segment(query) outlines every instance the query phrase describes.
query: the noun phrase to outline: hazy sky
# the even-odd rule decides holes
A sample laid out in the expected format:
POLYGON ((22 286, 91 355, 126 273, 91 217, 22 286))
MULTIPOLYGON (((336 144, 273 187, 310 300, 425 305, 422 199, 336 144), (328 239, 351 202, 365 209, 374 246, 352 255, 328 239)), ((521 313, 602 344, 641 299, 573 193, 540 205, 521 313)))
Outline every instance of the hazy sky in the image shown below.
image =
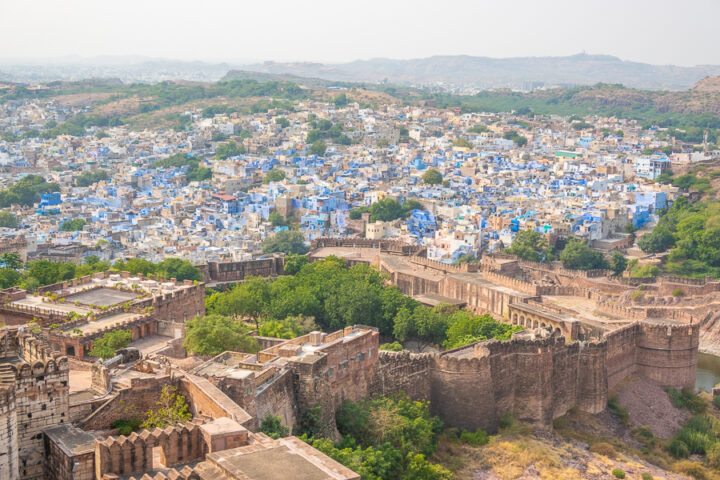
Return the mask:
POLYGON ((614 55, 623 59, 659 64, 720 64, 717 31, 720 9, 720 0, 475 0, 311 0, 0 0, 0 59, 37 59, 62 56, 137 55, 193 60, 228 61, 261 60, 339 62, 377 57, 406 58, 461 54, 496 57, 573 55, 582 51, 614 55))

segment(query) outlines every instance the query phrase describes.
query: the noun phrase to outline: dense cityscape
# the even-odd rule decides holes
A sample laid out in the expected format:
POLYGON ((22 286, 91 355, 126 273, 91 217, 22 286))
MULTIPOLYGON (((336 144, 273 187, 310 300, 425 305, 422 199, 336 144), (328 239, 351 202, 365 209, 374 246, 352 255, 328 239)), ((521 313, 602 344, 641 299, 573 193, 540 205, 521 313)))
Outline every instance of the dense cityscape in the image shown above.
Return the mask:
MULTIPOLYGON (((0 58, 0 480, 551 480, 720 479, 720 115, 720 71, 711 52, 684 33, 681 52, 668 47, 652 22, 631 32, 606 12, 549 8, 493 52, 536 52, 500 58, 466 54, 428 26, 448 13, 419 4, 412 13, 429 24, 422 28, 391 9, 377 17, 377 37, 356 30, 368 13, 336 7, 355 19, 344 34, 289 5, 275 13, 278 35, 238 46, 234 39, 251 37, 268 6, 248 6, 237 33, 220 27, 240 13, 234 5, 212 31, 201 22, 210 13, 194 9, 191 29, 181 29, 189 13, 162 11, 162 22, 120 42, 112 32, 153 18, 159 5, 148 4, 142 19, 134 11, 87 4, 81 21, 62 11, 63 31, 41 49, 10 24, 0 36, 26 39, 0 58), (562 43, 575 42, 582 13, 598 18, 584 40, 635 59, 648 38, 658 46, 646 63, 584 52, 572 56, 548 43, 556 32, 534 30, 540 24, 564 25, 562 43), (397 31, 380 28, 389 19, 414 31, 411 50, 397 31), (290 60, 298 47, 313 51, 318 61, 290 60), (143 55, 116 55, 139 44, 143 55), (449 52, 417 59, 413 52, 449 52)), ((508 20, 491 9, 465 5, 455 29, 458 40, 468 38, 463 26, 482 13, 488 39, 508 20)), ((6 11, 30 15, 20 4, 6 11)), ((641 12, 655 20, 670 13, 641 12)), ((537 8, 526 1, 523 16, 537 8)))

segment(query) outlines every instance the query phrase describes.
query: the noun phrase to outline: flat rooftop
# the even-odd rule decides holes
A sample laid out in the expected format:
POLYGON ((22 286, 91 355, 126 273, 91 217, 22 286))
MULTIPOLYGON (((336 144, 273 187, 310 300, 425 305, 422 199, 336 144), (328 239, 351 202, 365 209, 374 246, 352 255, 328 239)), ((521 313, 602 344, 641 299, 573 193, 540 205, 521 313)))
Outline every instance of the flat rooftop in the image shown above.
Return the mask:
POLYGON ((93 452, 95 448, 95 436, 69 424, 61 424, 45 429, 44 432, 51 441, 57 445, 66 455, 70 457, 93 452))
POLYGON ((330 256, 335 256, 345 259, 359 261, 370 262, 381 252, 377 249, 369 248, 343 247, 323 247, 311 253, 311 256, 317 258, 324 258, 330 256))
POLYGON ((295 480, 359 480, 360 476, 327 456, 294 437, 288 437, 271 442, 251 445, 209 454, 206 459, 211 463, 220 466, 224 472, 230 472, 230 478, 248 480, 275 480, 285 478, 291 478, 295 480))
POLYGON ((66 302, 73 303, 78 302, 84 305, 94 305, 99 307, 108 306, 112 306, 135 300, 137 295, 130 292, 104 287, 99 288, 78 293, 72 294, 66 297, 66 302))
POLYGON ((122 323, 131 321, 142 317, 142 314, 134 313, 123 312, 115 314, 92 321, 81 323, 63 330, 63 332, 71 332, 75 329, 80 329, 83 333, 91 333, 104 329, 102 328, 110 327, 117 323, 122 323))
POLYGON ((224 352, 199 366, 191 371, 192 374, 205 377, 226 377, 238 379, 243 379, 255 374, 256 370, 245 368, 240 364, 247 363, 256 364, 254 355, 232 352, 224 352))

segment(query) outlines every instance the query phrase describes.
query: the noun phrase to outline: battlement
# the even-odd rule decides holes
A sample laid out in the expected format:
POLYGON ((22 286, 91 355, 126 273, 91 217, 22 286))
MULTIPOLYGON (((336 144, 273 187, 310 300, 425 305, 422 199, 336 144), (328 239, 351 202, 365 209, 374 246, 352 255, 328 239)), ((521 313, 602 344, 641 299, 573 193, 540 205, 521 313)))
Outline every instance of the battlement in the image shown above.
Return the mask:
POLYGON ((408 261, 412 264, 418 266, 422 266, 426 268, 440 271, 448 273, 454 272, 455 273, 464 273, 477 271, 477 265, 466 263, 458 265, 454 265, 446 263, 428 259, 424 257, 414 256, 409 258, 408 261))
POLYGON ((105 474, 114 474, 120 476, 153 470, 159 466, 154 464, 153 451, 158 448, 161 455, 161 465, 168 467, 198 459, 202 457, 204 450, 203 434, 200 427, 204 422, 200 419, 196 419, 190 422, 173 426, 169 426, 164 429, 156 428, 152 430, 144 430, 139 433, 134 432, 127 436, 109 437, 105 440, 96 442, 95 455, 95 468, 96 478, 102 479, 105 474))
POLYGON ((528 282, 503 275, 493 271, 487 270, 483 270, 482 273, 483 278, 494 283, 505 286, 529 295, 536 296, 538 295, 538 286, 528 282))

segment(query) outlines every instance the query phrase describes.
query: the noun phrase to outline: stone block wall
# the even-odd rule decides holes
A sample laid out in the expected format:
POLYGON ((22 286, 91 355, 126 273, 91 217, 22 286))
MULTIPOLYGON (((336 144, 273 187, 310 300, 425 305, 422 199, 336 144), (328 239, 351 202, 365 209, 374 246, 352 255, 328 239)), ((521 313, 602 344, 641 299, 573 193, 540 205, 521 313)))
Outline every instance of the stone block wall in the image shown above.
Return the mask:
POLYGON ((17 415, 14 388, 13 384, 8 386, 0 386, 0 479, 19 480, 19 462, 18 451, 19 443, 17 425, 17 415))
POLYGON ((155 468, 168 467, 200 458, 204 452, 204 445, 201 431, 198 422, 191 422, 180 426, 168 427, 164 429, 143 430, 140 434, 133 432, 130 436, 109 437, 103 441, 97 441, 95 452, 95 472, 96 478, 100 479, 106 474, 114 474, 121 476, 151 470, 155 468))
POLYGON ((295 425, 297 416, 297 402, 295 397, 294 380, 293 373, 289 370, 284 370, 256 390, 255 402, 258 426, 266 416, 271 415, 277 416, 281 418, 283 424, 292 428, 295 425))
POLYGON ((39 479, 45 477, 44 462, 43 429, 61 423, 69 422, 69 395, 67 358, 62 357, 57 360, 51 359, 44 362, 40 360, 30 363, 17 364, 13 366, 16 374, 16 385, 15 389, 17 416, 17 427, 19 447, 20 479, 39 479))

